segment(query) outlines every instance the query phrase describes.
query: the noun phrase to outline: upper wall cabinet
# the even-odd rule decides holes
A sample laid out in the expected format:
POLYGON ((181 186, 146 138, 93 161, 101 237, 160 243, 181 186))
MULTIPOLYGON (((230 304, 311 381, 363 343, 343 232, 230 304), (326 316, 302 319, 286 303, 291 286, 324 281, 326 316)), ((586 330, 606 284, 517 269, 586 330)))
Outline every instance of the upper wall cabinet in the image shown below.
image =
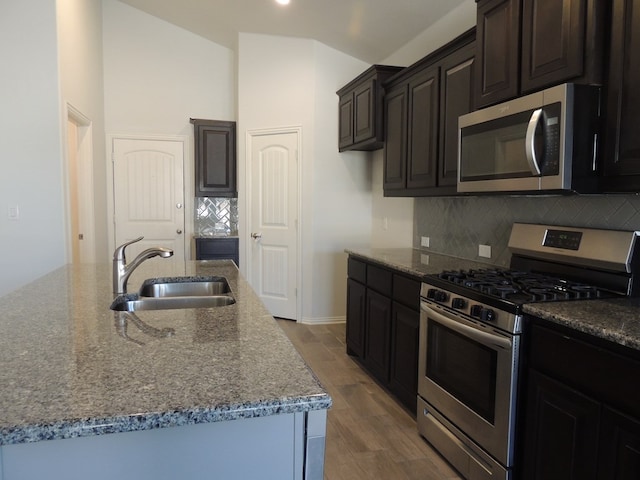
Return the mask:
POLYGON ((608 16, 607 0, 477 0, 477 66, 475 107, 479 108, 500 102, 557 84, 569 82, 600 85, 602 81, 604 34, 608 16))
POLYGON ((354 150, 376 150, 383 147, 383 110, 382 106, 383 96, 382 82, 403 68, 379 65, 374 65, 338 91, 339 99, 339 151, 354 150))
POLYGON ((475 33, 472 29, 445 46, 390 79, 385 88, 385 141, 384 164, 384 196, 419 196, 455 194, 457 178, 457 143, 458 117, 472 110, 473 100, 472 96, 475 56, 475 33))
POLYGON ((606 123, 604 145, 602 186, 604 191, 615 192, 640 192, 640 137, 637 132, 640 119, 640 68, 640 0, 613 0, 611 38, 605 111, 606 123))
POLYGON ((191 119, 194 129, 195 159, 195 197, 237 197, 236 168, 236 122, 226 121, 195 119, 191 119))

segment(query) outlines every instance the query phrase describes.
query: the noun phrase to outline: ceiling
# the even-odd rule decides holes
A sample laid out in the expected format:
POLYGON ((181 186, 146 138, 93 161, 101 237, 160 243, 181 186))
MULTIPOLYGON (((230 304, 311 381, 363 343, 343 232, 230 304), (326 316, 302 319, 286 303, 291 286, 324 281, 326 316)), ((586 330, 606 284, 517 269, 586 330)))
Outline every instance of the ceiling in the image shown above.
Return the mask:
POLYGON ((239 32, 287 36, 313 39, 368 63, 379 63, 419 34, 440 18, 467 0, 292 0, 289 6, 280 6, 273 0, 121 0, 122 2, 234 50, 239 32))

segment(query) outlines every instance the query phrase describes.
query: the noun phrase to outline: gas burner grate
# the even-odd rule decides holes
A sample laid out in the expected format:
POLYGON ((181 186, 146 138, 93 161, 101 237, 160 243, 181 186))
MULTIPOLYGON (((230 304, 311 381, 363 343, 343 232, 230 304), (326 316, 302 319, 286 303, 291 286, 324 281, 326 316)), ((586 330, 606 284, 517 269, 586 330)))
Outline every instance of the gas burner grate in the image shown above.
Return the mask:
POLYGON ((442 280, 474 290, 486 295, 517 303, 539 302, 550 301, 599 298, 604 295, 603 291, 594 286, 568 280, 534 272, 528 272, 519 270, 483 269, 464 270, 445 271, 437 275, 442 280))

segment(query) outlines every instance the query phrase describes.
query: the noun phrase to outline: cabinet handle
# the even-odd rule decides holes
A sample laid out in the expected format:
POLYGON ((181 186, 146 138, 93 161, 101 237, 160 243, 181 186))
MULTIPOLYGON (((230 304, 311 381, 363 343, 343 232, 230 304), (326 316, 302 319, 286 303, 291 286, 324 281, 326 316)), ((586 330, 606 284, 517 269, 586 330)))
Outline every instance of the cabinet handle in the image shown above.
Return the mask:
POLYGON ((176 232, 178 234, 182 234, 182 230, 181 229, 177 229, 176 232))
POLYGON ((176 206, 177 209, 181 209, 183 206, 183 204, 179 203, 177 203, 176 206))

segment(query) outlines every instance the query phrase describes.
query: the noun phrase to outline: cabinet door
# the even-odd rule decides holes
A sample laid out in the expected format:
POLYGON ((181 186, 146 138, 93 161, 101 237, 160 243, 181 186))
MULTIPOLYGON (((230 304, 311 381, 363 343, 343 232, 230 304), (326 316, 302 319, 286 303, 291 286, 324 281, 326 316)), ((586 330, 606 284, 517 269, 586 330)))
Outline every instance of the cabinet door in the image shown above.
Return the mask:
POLYGON ((420 316, 419 311, 408 308, 397 302, 393 302, 391 324, 391 357, 389 386, 391 390, 411 412, 416 413, 417 394, 419 322, 420 316))
POLYGON ((406 85, 401 85, 388 91, 385 97, 385 136, 384 159, 384 175, 383 184, 384 190, 400 190, 406 188, 407 129, 407 89, 406 85))
POLYGON ((640 191, 640 137, 637 133, 637 126, 640 122, 640 68, 640 0, 613 0, 613 6, 611 36, 611 46, 609 54, 609 75, 607 89, 604 171, 603 188, 608 191, 640 191))
POLYGON ((353 144, 354 136, 353 128, 354 126, 353 120, 354 116, 354 100, 353 93, 351 92, 339 98, 339 149, 340 151, 353 144))
POLYGON ((475 43, 471 43, 450 55, 444 59, 441 66, 440 107, 440 135, 438 173, 438 186, 455 186, 457 182, 458 158, 458 117, 472 111, 473 105, 474 74, 475 52, 475 43))
POLYGON ((195 195, 201 197, 237 197, 236 176, 236 126, 235 122, 207 120, 192 120, 194 127, 194 133, 196 173, 195 172, 196 188, 195 195))
POLYGON ((516 97, 519 92, 519 83, 520 29, 520 0, 482 0, 477 3, 477 74, 475 80, 476 89, 475 104, 476 108, 498 103, 504 100, 516 97))
POLYGON ((389 378, 390 338, 391 310, 391 299, 367 288, 366 303, 366 314, 367 322, 365 330, 365 364, 371 373, 377 377, 383 384, 387 385, 389 378))
POLYGON ((377 134, 375 94, 376 90, 376 81, 374 79, 358 87, 354 92, 354 143, 358 143, 364 141, 375 138, 377 134))
POLYGON ((636 419, 632 418, 608 408, 603 411, 600 441, 600 464, 598 470, 598 480, 638 480, 640 476, 640 422, 636 419))
POLYGON ((521 80, 523 92, 528 92, 565 81, 583 75, 587 0, 523 0, 522 41, 522 69, 521 80))
POLYGON ((349 278, 347 281, 347 302, 346 335, 347 353, 362 358, 364 353, 364 336, 366 308, 365 302, 366 296, 366 286, 349 278))
POLYGON ((573 479, 588 480, 596 478, 598 446, 598 427, 600 420, 600 404, 588 397, 534 370, 529 370, 529 383, 527 395, 527 410, 525 424, 525 434, 523 476, 524 480, 560 480, 573 479))
POLYGON ((407 187, 409 189, 436 187, 437 169, 439 105, 439 67, 435 66, 424 70, 411 79, 409 83, 408 122, 407 187))

